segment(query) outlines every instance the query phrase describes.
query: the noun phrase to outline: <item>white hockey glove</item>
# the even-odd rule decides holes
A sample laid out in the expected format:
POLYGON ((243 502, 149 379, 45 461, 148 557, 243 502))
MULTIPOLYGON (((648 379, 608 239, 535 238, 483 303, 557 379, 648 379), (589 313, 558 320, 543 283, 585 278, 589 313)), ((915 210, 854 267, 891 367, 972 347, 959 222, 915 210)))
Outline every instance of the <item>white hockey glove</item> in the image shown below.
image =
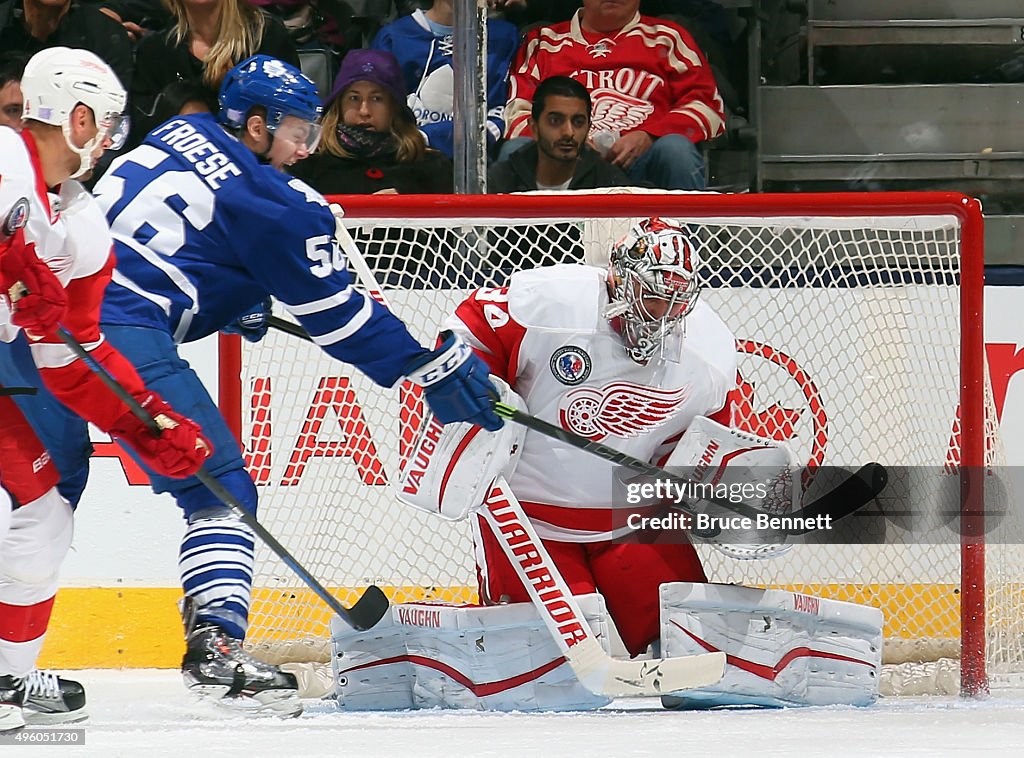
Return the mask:
MULTIPOLYGON (((761 511, 774 515, 784 515, 796 508, 792 480, 795 458, 787 445, 722 425, 706 417, 697 416, 680 439, 666 463, 666 468, 682 470, 692 482, 701 484, 724 483, 737 493, 745 484, 765 495, 747 503, 761 511)), ((746 533, 735 530, 722 531, 717 538, 708 540, 716 549, 733 558, 743 560, 774 558, 788 551, 793 546, 784 544, 785 535, 780 533, 769 542, 755 542, 759 534, 755 528, 746 533)), ((694 504, 699 511, 715 516, 736 517, 733 511, 708 501, 699 501, 694 504)))
MULTIPOLYGON (((396 488, 398 500, 451 520, 460 520, 482 504, 494 479, 499 475, 508 476, 514 468, 520 454, 526 430, 519 424, 507 424, 497 432, 489 432, 479 426, 465 422, 442 424, 431 414, 424 422, 414 449, 403 469, 396 488)), ((525 411, 525 403, 504 381, 492 376, 492 381, 500 394, 500 400, 525 411)))

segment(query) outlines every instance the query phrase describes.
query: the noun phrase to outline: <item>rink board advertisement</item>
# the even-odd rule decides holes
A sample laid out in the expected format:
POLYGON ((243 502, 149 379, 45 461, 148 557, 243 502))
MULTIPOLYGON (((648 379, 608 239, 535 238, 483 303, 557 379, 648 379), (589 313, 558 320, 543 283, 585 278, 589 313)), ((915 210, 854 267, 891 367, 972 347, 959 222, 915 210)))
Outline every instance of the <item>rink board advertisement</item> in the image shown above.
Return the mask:
MULTIPOLYGON (((175 604, 178 598, 177 549, 184 522, 170 496, 152 494, 136 466, 102 435, 95 433, 96 453, 87 490, 77 513, 75 540, 66 561, 41 667, 178 667, 182 650, 181 627, 175 604)), ((474 582, 470 543, 465 525, 445 523, 405 509, 388 497, 384 483, 401 455, 389 434, 377 439, 371 456, 302 457, 298 462, 287 440, 298 440, 308 419, 308 401, 276 398, 270 388, 276 444, 253 475, 261 486, 289 489, 287 514, 266 514, 264 522, 302 561, 302 535, 310 533, 309 524, 327 518, 313 507, 326 476, 360 482, 363 518, 375 521, 376 540, 353 547, 338 539, 338 560, 309 567, 327 587, 344 588, 374 582, 386 587, 400 582, 454 588, 454 600, 471 596, 474 582), (441 545, 460 544, 459 555, 438 555, 441 545), (434 556, 420 576, 416 554, 434 556), (400 566, 397 576, 388 574, 389 566, 400 566)), ((955 351, 907 349, 907 343, 936 317, 926 309, 956 309, 956 300, 936 286, 934 301, 899 325, 869 324, 871 330, 888 330, 886 344, 905 361, 904 370, 926 372, 935 379, 927 398, 903 396, 872 377, 870 355, 860 356, 863 363, 831 368, 829 384, 814 384, 814 397, 794 377, 791 363, 775 359, 781 373, 776 387, 761 386, 747 400, 756 413, 773 403, 792 414, 798 451, 804 462, 820 452, 822 419, 827 421, 827 444, 844 451, 849 459, 832 461, 836 465, 857 465, 866 451, 866 439, 890 439, 894 447, 904 442, 894 423, 898 410, 912 405, 926 408, 919 433, 930 451, 952 448, 958 381, 955 351), (928 365, 915 365, 915 356, 927 355, 928 365)), ((1024 466, 1024 344, 1024 326, 1019 317, 1020 288, 987 287, 986 292, 986 349, 1007 465, 1024 466)), ((869 553, 874 546, 864 546, 858 562, 873 563, 872 578, 885 597, 953 592, 960 568, 955 550, 937 559, 930 547, 910 545, 902 550, 921 553, 913 586, 907 584, 907 574, 869 553)), ((806 328, 794 326, 790 335, 743 333, 741 312, 723 317, 744 345, 771 345, 778 353, 793 358, 812 381, 815 375, 813 345, 806 328)), ((783 582, 813 584, 820 580, 813 551, 823 546, 810 546, 797 558, 789 555, 773 569, 783 582)), ((216 397, 217 377, 217 339, 209 338, 181 351, 216 397)), ((717 307, 742 300, 744 308, 758 309, 757 297, 739 297, 734 290, 702 294, 717 307)), ((372 436, 375 425, 393 424, 400 395, 395 391, 396 407, 386 419, 362 407, 356 415, 372 436)), ((318 428, 325 446, 344 445, 344 436, 328 416, 318 428)), ((342 369, 345 390, 357 409, 364 378, 342 369)), ((812 309, 813 297, 850 298, 854 290, 794 294, 808 299, 804 309, 812 309)), ((856 322, 857 307, 853 299, 830 310, 856 322)), ((416 297, 436 297, 439 318, 454 300, 421 290, 416 297)), ((421 341, 426 343, 437 324, 416 324, 421 341)), ((291 580, 287 569, 278 565, 270 578, 283 584, 291 580)), ((331 374, 331 361, 314 356, 318 366, 312 373, 331 374)), ((913 459, 914 451, 900 451, 903 460, 919 466, 937 461, 913 459)), ((708 566, 711 579, 727 580, 708 566)), ((753 357, 748 353, 740 360, 740 370, 753 357)), ((914 611, 928 615, 927 602, 914 611)), ((856 568, 845 580, 856 581, 856 568)))

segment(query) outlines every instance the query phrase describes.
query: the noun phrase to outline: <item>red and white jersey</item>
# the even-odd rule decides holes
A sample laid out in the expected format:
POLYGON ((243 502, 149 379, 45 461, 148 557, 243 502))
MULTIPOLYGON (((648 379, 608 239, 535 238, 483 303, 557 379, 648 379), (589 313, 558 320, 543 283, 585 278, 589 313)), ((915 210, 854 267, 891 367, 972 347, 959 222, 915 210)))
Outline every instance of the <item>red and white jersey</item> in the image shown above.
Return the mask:
POLYGON ((39 440, 34 431, 10 397, 0 395, 0 482, 21 506, 35 501, 56 485, 59 479, 59 474, 47 451, 39 440))
POLYGON ((534 29, 525 37, 510 71, 510 91, 505 113, 508 138, 531 135, 528 120, 536 87, 546 78, 557 75, 569 76, 585 86, 593 99, 591 135, 606 130, 623 134, 641 129, 656 138, 669 134, 682 134, 696 144, 724 133, 725 109, 712 72, 702 52, 686 30, 671 22, 638 14, 614 35, 585 32, 580 25, 581 10, 570 21, 534 29))
MULTIPOLYGON (((0 126, 0 255, 14 242, 10 234, 23 225, 25 246, 30 245, 64 286, 67 294, 68 306, 63 326, 134 394, 145 389, 133 368, 105 342, 99 327, 100 305, 115 262, 110 231, 102 211, 92 195, 78 181, 68 180, 55 189, 46 188, 36 142, 28 129, 20 133, 0 126)), ((105 389, 98 398, 88 398, 82 387, 91 379, 89 370, 54 333, 30 344, 33 358, 49 390, 84 418, 106 429, 129 409, 105 389)), ((17 331, 0 326, 0 336, 11 341, 17 331)), ((0 325, 9 320, 9 314, 0 314, 0 325)))
MULTIPOLYGON (((656 356, 646 365, 637 364, 627 356, 622 341, 603 314, 609 302, 605 269, 580 265, 560 265, 516 273, 507 288, 479 289, 459 306, 447 326, 461 335, 489 365, 492 373, 506 380, 524 400, 531 414, 645 461, 658 461, 665 457, 696 415, 713 416, 724 423, 729 423, 729 393, 735 386, 737 359, 734 336, 710 306, 700 301, 685 319, 683 338, 666 342, 673 354, 656 356)), ((613 508, 625 506, 620 494, 616 504, 613 482, 616 466, 592 454, 530 430, 510 484, 543 539, 576 542, 603 541, 628 530, 611 531, 613 508)))

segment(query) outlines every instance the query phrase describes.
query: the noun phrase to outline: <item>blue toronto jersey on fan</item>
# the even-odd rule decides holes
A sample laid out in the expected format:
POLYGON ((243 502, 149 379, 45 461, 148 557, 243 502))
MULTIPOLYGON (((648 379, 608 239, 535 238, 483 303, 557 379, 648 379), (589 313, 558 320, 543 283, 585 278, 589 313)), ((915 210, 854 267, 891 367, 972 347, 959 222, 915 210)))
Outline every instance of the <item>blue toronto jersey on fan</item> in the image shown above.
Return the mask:
POLYGON ((190 342, 217 331, 270 295, 280 300, 327 353, 357 367, 383 386, 394 385, 412 359, 426 352, 408 333, 403 323, 370 298, 353 288, 343 255, 335 239, 335 219, 325 199, 308 185, 260 162, 250 150, 223 129, 208 113, 176 118, 155 129, 138 148, 117 159, 94 189, 113 232, 117 265, 104 302, 101 321, 106 324, 149 327, 167 331, 177 343, 190 342))
MULTIPOLYGON (((435 34, 423 10, 416 9, 411 15, 401 17, 381 28, 369 47, 391 52, 399 62, 408 94, 407 103, 414 113, 417 124, 426 137, 430 146, 451 158, 454 154, 454 82, 453 59, 454 42, 452 34, 435 34)), ((520 35, 515 25, 500 19, 487 19, 487 88, 486 135, 489 147, 493 148, 504 133, 505 125, 503 115, 508 93, 508 71, 519 45, 520 35)))

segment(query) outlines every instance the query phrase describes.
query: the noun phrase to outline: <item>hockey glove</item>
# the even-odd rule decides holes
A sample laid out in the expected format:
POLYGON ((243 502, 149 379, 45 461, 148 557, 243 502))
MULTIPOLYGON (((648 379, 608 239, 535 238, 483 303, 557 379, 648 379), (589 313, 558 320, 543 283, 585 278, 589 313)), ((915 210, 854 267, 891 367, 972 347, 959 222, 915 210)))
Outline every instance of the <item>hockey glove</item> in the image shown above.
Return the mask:
POLYGON ((469 346, 448 330, 441 334, 442 343, 436 350, 419 355, 406 368, 406 376, 412 381, 422 386, 428 403, 436 418, 442 423, 464 421, 479 425, 490 431, 496 431, 504 425, 493 409, 494 399, 498 397, 497 391, 489 379, 489 370, 485 362, 475 355, 469 346))
POLYGON ((153 418, 162 430, 158 437, 140 420, 130 412, 121 417, 108 432, 112 435, 122 440, 132 448, 147 466, 160 475, 175 478, 184 478, 195 474, 212 453, 212 444, 202 436, 200 427, 189 419, 173 411, 170 406, 155 393, 147 392, 137 395, 136 399, 153 418))
POLYGON ((238 334, 248 341, 254 343, 259 342, 266 335, 268 328, 268 318, 272 312, 272 299, 268 297, 245 312, 234 321, 221 329, 222 333, 238 334))
POLYGON ((52 332, 64 317, 67 306, 67 297, 63 286, 46 264, 36 254, 34 245, 24 243, 23 230, 19 229, 13 240, 13 244, 0 255, 0 281, 3 295, 10 298, 13 323, 24 330, 29 337, 36 340, 52 332))

